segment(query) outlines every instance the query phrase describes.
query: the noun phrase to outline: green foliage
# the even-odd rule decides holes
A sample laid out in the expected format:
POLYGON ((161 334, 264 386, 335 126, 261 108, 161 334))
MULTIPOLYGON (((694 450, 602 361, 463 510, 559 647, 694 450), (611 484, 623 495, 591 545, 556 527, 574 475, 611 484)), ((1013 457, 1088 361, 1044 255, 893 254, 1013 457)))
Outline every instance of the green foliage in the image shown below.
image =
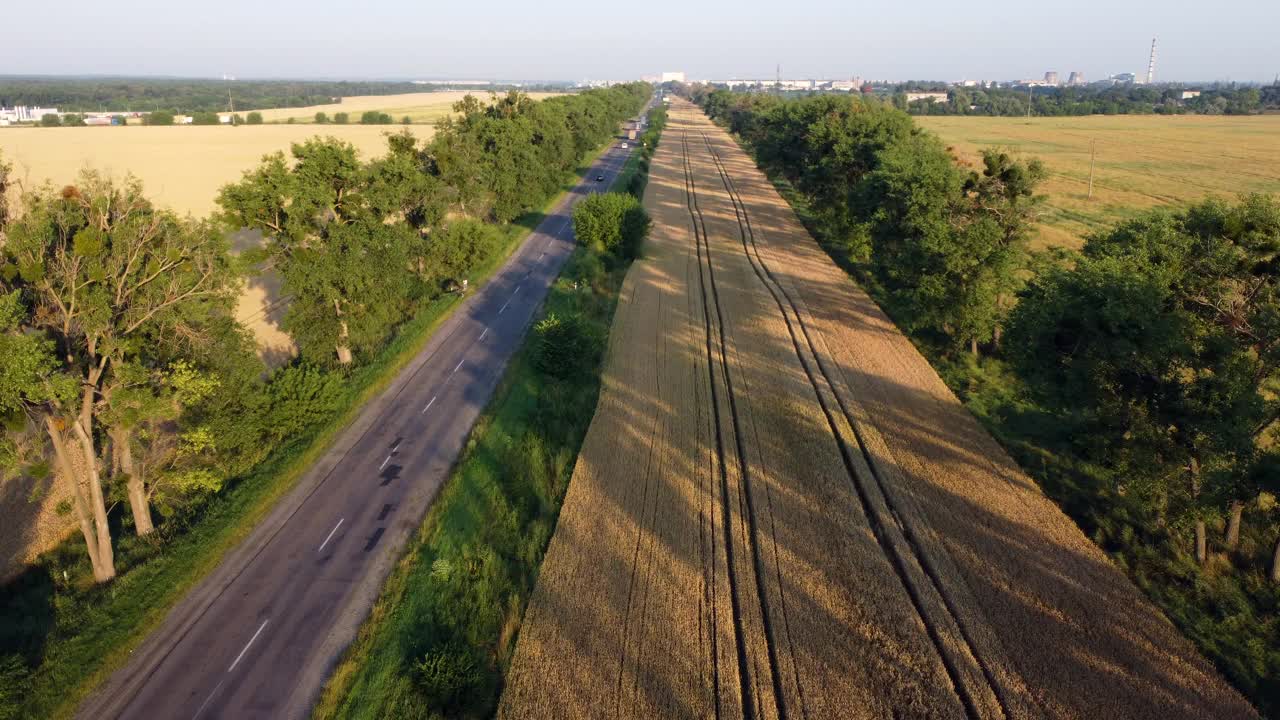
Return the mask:
POLYGON ((205 112, 196 112, 192 114, 192 124, 206 126, 216 125, 220 124, 219 114, 215 112, 203 111, 205 112))
POLYGON ((534 325, 535 340, 534 365, 543 372, 559 378, 571 378, 594 362, 593 343, 577 315, 570 314, 562 317, 554 313, 549 313, 534 325))
POLYGON ((715 90, 702 100, 710 115, 747 139, 764 169, 784 179, 803 195, 826 241, 841 248, 847 260, 886 291, 898 319, 910 330, 925 333, 953 346, 991 342, 1000 331, 1029 263, 1027 244, 1039 199, 1034 192, 1046 173, 1037 161, 1022 163, 1002 153, 985 153, 982 172, 963 173, 937 138, 914 127, 910 116, 878 101, 828 95, 789 100, 715 90))
POLYGON ((429 650, 414 666, 422 694, 431 700, 430 709, 442 713, 450 713, 458 710, 463 701, 474 695, 476 691, 486 680, 480 664, 473 655, 471 649, 456 642, 446 647, 429 650))
POLYGON ((609 192, 593 194, 582 201, 575 207, 573 218, 575 238, 579 245, 590 247, 599 253, 608 253, 629 259, 633 258, 638 254, 640 246, 651 225, 651 221, 640 202, 633 194, 609 192))
POLYGON ((329 122, 329 118, 327 114, 322 111, 315 112, 314 121, 317 124, 326 124, 329 122))
POLYGON ((361 124, 372 125, 385 125, 393 123, 393 119, 389 114, 382 112, 371 110, 363 113, 360 120, 361 124))
POLYGON ((1035 281, 1020 304, 1010 334, 1010 356, 1047 406, 1080 416, 1091 430, 1085 452, 1117 470, 1121 488, 1146 498, 1152 513, 1178 512, 1203 518, 1205 510, 1223 511, 1228 500, 1252 500, 1263 490, 1280 489, 1280 478, 1264 489, 1249 481, 1262 448, 1276 447, 1275 426, 1280 410, 1273 391, 1280 383, 1280 202, 1255 195, 1233 207, 1212 199, 1179 213, 1153 212, 1090 238, 1072 267, 1053 270, 1035 281))
POLYGON ((158 110, 148 114, 143 117, 143 121, 145 125, 154 126, 170 126, 175 124, 175 115, 171 112, 158 110))
POLYGON ((58 127, 62 126, 62 119, 56 114, 46 114, 41 117, 40 124, 43 127, 58 127))
POLYGON ((333 122, 336 124, 348 124, 349 120, 349 114, 345 112, 336 112, 333 117, 333 122))
POLYGON ((501 241, 501 235, 495 227, 475 220, 461 219, 449 223, 431 234, 422 255, 423 279, 432 290, 442 290, 451 282, 460 282, 472 268, 477 267, 493 256, 501 241))
POLYGON ((247 113, 246 120, 247 124, 252 125, 259 125, 263 124, 264 120, 262 113, 255 111, 247 113))

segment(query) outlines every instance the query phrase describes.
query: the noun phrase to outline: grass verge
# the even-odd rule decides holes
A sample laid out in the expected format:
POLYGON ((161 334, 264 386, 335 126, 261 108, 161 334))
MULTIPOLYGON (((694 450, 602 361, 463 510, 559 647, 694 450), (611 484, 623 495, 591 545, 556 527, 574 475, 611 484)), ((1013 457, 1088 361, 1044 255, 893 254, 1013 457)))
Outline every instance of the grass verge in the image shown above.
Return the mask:
MULTIPOLYGON (((496 393, 472 431, 467 446, 403 558, 390 575, 377 603, 328 683, 313 715, 318 718, 382 718, 487 717, 494 712, 529 596, 556 523, 568 482, 598 399, 604 346, 627 266, 581 246, 575 250, 544 302, 542 317, 572 320, 590 348, 583 370, 564 377, 549 373, 539 359, 538 334, 531 334, 513 358, 496 393)), ((627 187, 640 169, 640 153, 634 153, 627 166, 635 169, 619 176, 612 188, 627 187)))
MULTIPOLYGON (((12 717, 67 718, 107 677, 126 664, 131 653, 164 619, 170 610, 220 563, 227 552, 240 544, 359 414, 366 403, 384 391, 406 365, 423 349, 435 330, 459 304, 459 296, 446 295, 429 302, 399 328, 391 342, 368 363, 354 370, 347 380, 338 413, 273 451, 264 462, 214 496, 182 533, 158 544, 127 536, 117 537, 117 579, 103 587, 93 585, 79 534, 44 555, 33 567, 0 590, 4 622, 48 629, 38 652, 41 664, 16 687, 0 688, 0 720, 12 717)), ((469 273, 475 287, 495 273, 529 233, 538 226, 575 183, 570 183, 540 211, 528 213, 505 227, 501 251, 469 273)), ((4 657, 0 656, 0 678, 5 677, 4 657)), ((589 168, 589 163, 576 173, 579 180, 589 168)))

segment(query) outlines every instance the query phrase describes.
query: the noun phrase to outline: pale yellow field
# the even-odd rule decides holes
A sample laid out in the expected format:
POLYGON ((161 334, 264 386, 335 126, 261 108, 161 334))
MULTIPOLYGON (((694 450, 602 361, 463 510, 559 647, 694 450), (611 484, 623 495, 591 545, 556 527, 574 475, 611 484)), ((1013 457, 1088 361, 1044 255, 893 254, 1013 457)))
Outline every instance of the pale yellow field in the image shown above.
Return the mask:
POLYGON ((1009 149, 1022 156, 1041 158, 1051 174, 1040 190, 1049 197, 1042 220, 1040 244, 1078 246, 1085 234, 1153 206, 1186 203, 1211 195, 1229 198, 1248 192, 1280 193, 1280 115, 1239 117, 1215 116, 1099 116, 1050 118, 918 117, 919 124, 939 134, 961 157, 976 162, 981 148, 994 146, 1009 149), (1093 199, 1087 197, 1091 142, 1096 142, 1097 153, 1093 199))
MULTIPOLYGON (((352 143, 365 159, 380 156, 386 151, 385 133, 402 131, 402 126, 323 125, 259 125, 255 126, 113 127, 61 128, 0 128, 0 152, 14 166, 13 179, 30 187, 48 180, 56 184, 70 184, 82 168, 91 168, 118 178, 130 172, 142 180, 147 196, 160 205, 199 216, 214 211, 217 192, 223 185, 238 180, 243 172, 256 166, 263 155, 279 150, 288 153, 291 144, 316 135, 331 135, 352 143)), ((420 139, 430 138, 434 128, 423 125, 408 128, 420 139)))
MULTIPOLYGON (((478 89, 471 91, 446 91, 374 96, 356 96, 344 98, 338 103, 297 108, 281 108, 260 110, 266 122, 283 122, 293 117, 298 122, 312 123, 317 112, 325 112, 331 119, 335 113, 344 112, 349 113, 351 122, 358 122, 360 114, 366 111, 375 110, 388 113, 398 122, 405 116, 409 116, 415 123, 433 122, 449 114, 454 103, 470 94, 485 102, 489 96, 488 90, 478 89)), ((552 96, 557 93, 528 93, 532 99, 541 99, 552 96)))

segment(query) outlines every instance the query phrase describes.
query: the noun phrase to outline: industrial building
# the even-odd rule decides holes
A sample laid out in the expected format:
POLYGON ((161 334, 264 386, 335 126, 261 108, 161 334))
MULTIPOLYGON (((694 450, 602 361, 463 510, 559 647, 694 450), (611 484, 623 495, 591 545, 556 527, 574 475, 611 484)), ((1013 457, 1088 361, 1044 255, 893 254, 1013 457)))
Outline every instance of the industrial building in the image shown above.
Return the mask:
POLYGON ((10 108, 0 107, 0 125, 9 125, 17 123, 31 123, 38 122, 46 115, 59 115, 57 108, 46 108, 23 106, 17 106, 10 108))

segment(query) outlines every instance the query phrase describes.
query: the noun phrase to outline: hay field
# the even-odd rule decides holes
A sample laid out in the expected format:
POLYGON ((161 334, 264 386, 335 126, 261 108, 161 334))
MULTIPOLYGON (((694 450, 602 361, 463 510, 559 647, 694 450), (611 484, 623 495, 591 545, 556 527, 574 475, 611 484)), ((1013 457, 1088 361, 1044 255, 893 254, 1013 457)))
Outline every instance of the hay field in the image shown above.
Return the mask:
POLYGON ((937 133, 966 160, 978 162, 980 148, 994 146, 1011 149, 1017 154, 1041 158, 1051 174, 1041 191, 1049 196, 1041 224, 1040 245, 1078 246, 1086 233, 1150 207, 1197 200, 1210 194, 1230 198, 1245 192, 1280 193, 1280 115, 1240 117, 1218 116, 1102 116, 1047 118, 967 117, 917 117, 919 124, 937 133), (1097 155, 1093 200, 1087 199, 1091 141, 1096 141, 1097 155))
MULTIPOLYGON (((214 211, 217 192, 223 185, 238 180, 243 172, 257 165, 263 155, 279 150, 288 153, 290 145, 316 135, 330 135, 353 143, 364 158, 377 157, 386 151, 385 132, 400 132, 400 126, 345 126, 263 125, 259 126, 107 127, 64 128, 0 128, 0 152, 14 166, 13 179, 32 186, 48 180, 56 184, 70 184, 82 168, 91 168, 119 178, 129 172, 142 180, 147 196, 160 205, 200 217, 214 211)), ((409 128, 419 138, 429 138, 433 131, 430 126, 414 126, 409 128)))
POLYGON ((644 201, 655 222, 651 237, 627 276, 613 325, 600 398, 521 629, 498 713, 499 718, 672 717, 765 718, 1004 717, 1249 718, 1257 715, 1017 467, 965 410, 910 343, 807 235, 788 206, 732 140, 688 103, 676 103, 653 163, 644 201))
MULTIPOLYGON (((408 116, 416 123, 427 123, 436 121, 450 114, 453 104, 469 94, 486 101, 490 92, 482 88, 470 91, 448 91, 385 95, 343 97, 340 103, 303 107, 260 110, 266 122, 284 122, 291 118, 297 122, 312 123, 317 112, 324 112, 331 118, 337 112, 347 112, 352 122, 357 122, 361 113, 371 110, 389 113, 398 123, 404 116, 408 116)), ((528 93, 531 98, 538 100, 553 96, 558 93, 528 93)))

